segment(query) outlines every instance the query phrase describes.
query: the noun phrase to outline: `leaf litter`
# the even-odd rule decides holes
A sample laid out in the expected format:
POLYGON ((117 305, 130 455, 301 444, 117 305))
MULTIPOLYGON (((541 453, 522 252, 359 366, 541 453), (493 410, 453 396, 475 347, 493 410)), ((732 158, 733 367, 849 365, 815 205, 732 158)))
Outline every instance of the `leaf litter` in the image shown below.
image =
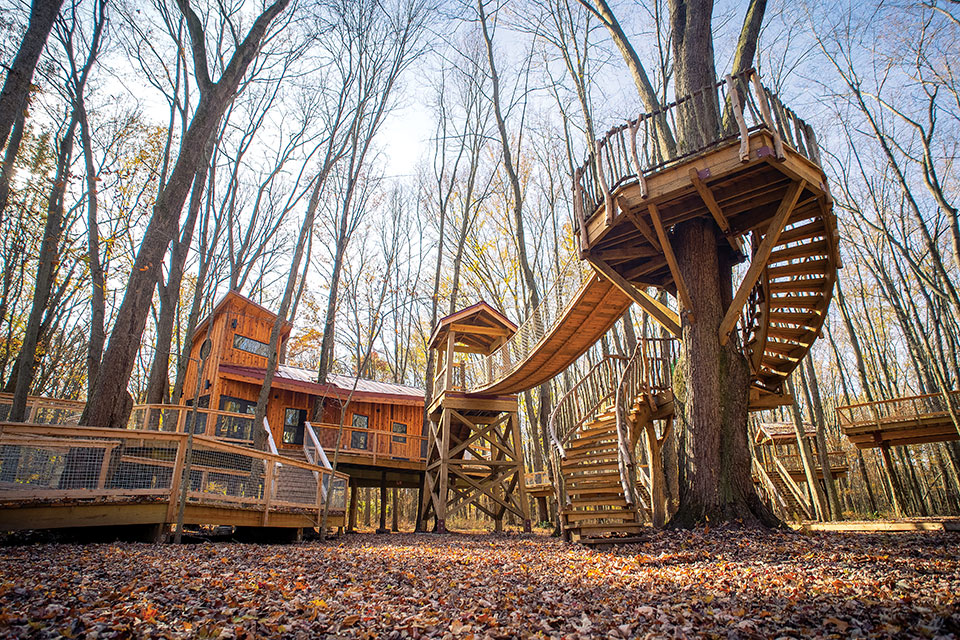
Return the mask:
POLYGON ((686 532, 649 532, 642 543, 598 551, 541 536, 434 534, 354 535, 326 543, 263 545, 222 543, 178 546, 125 543, 76 545, 46 544, 0 549, 0 637, 55 638, 433 638, 471 640, 494 638, 547 638, 573 640, 608 638, 952 638, 960 634, 960 535, 950 533, 886 535, 739 531, 717 529, 686 532))

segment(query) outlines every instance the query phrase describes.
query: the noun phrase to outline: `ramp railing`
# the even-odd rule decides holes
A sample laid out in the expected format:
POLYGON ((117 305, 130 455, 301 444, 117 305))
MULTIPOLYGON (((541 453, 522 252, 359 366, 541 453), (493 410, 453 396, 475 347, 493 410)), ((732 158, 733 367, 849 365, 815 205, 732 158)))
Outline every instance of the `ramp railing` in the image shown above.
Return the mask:
POLYGON ((562 267, 558 276, 543 296, 539 304, 506 342, 489 356, 471 359, 460 367, 458 385, 468 390, 476 390, 488 387, 506 377, 524 363, 535 350, 540 341, 552 333, 577 298, 576 294, 594 274, 593 268, 573 254, 562 267))

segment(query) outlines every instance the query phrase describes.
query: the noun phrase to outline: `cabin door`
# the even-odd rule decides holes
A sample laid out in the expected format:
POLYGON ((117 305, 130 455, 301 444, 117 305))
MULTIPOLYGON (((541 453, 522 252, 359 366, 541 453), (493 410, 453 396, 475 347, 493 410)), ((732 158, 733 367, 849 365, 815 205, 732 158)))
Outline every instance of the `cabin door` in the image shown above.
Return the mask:
POLYGON ((307 411, 302 409, 287 408, 284 413, 284 422, 282 438, 283 444, 290 445, 302 445, 304 437, 304 427, 307 417, 307 411))

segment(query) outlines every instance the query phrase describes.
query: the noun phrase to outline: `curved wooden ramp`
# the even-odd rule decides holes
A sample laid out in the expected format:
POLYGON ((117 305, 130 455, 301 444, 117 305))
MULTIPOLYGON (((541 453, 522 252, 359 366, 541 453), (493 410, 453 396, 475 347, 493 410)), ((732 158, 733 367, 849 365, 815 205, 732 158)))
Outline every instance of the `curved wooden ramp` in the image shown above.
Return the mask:
POLYGON ((609 280, 595 275, 587 275, 584 281, 560 307, 553 323, 544 323, 542 305, 505 345, 483 360, 483 370, 493 372, 489 377, 474 374, 475 383, 469 386, 468 393, 482 395, 499 395, 514 394, 534 387, 553 378, 567 368, 610 329, 634 301, 609 280))

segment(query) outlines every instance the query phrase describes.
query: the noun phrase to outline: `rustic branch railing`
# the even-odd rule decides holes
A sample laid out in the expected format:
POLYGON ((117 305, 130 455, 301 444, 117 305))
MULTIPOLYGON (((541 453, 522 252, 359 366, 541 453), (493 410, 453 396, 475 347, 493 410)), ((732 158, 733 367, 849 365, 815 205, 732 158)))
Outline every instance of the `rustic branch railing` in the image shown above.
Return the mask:
POLYGON ((638 499, 645 507, 649 507, 635 488, 638 478, 651 494, 651 483, 649 475, 636 464, 633 448, 634 443, 630 433, 629 414, 636 399, 640 396, 652 403, 655 395, 672 387, 671 365, 676 348, 677 340, 670 338, 642 338, 634 353, 621 374, 617 385, 615 402, 619 452, 619 470, 623 489, 628 502, 633 505, 638 499))
MULTIPOLYGON (((21 501, 78 499, 111 500, 132 498, 165 502, 169 505, 166 522, 175 521, 175 507, 179 500, 188 437, 186 433, 81 427, 66 425, 56 426, 7 422, 0 425, 0 501, 21 501)), ((266 517, 271 511, 302 510, 320 515, 324 487, 333 487, 333 509, 345 510, 347 476, 307 463, 201 436, 194 436, 187 498, 189 503, 260 509, 266 517)))
POLYGON ((574 192, 575 214, 581 225, 581 239, 586 239, 585 224, 597 210, 603 206, 609 221, 613 214, 613 192, 625 184, 638 184, 643 197, 647 196, 646 177, 672 164, 736 140, 741 141, 740 156, 745 161, 749 155, 748 139, 751 132, 764 128, 773 134, 776 157, 783 157, 782 143, 786 142, 799 153, 819 163, 818 149, 813 129, 780 101, 779 96, 762 85, 755 70, 751 69, 735 76, 726 76, 723 80, 668 104, 656 111, 644 114, 610 130, 596 142, 596 155, 590 155, 574 175, 574 192))
POLYGON ((569 390, 559 400, 551 414, 548 424, 548 429, 553 446, 562 459, 566 454, 564 446, 583 424, 595 418, 613 406, 615 395, 622 370, 628 360, 625 356, 611 355, 602 359, 596 364, 569 390))
POLYGON ((561 461, 567 456, 564 446, 583 424, 597 417, 613 405, 619 376, 628 358, 612 355, 602 359, 596 364, 572 387, 559 400, 551 413, 548 424, 548 430, 552 445, 548 458, 555 481, 554 486, 558 504, 563 505, 568 503, 561 470, 561 461))

